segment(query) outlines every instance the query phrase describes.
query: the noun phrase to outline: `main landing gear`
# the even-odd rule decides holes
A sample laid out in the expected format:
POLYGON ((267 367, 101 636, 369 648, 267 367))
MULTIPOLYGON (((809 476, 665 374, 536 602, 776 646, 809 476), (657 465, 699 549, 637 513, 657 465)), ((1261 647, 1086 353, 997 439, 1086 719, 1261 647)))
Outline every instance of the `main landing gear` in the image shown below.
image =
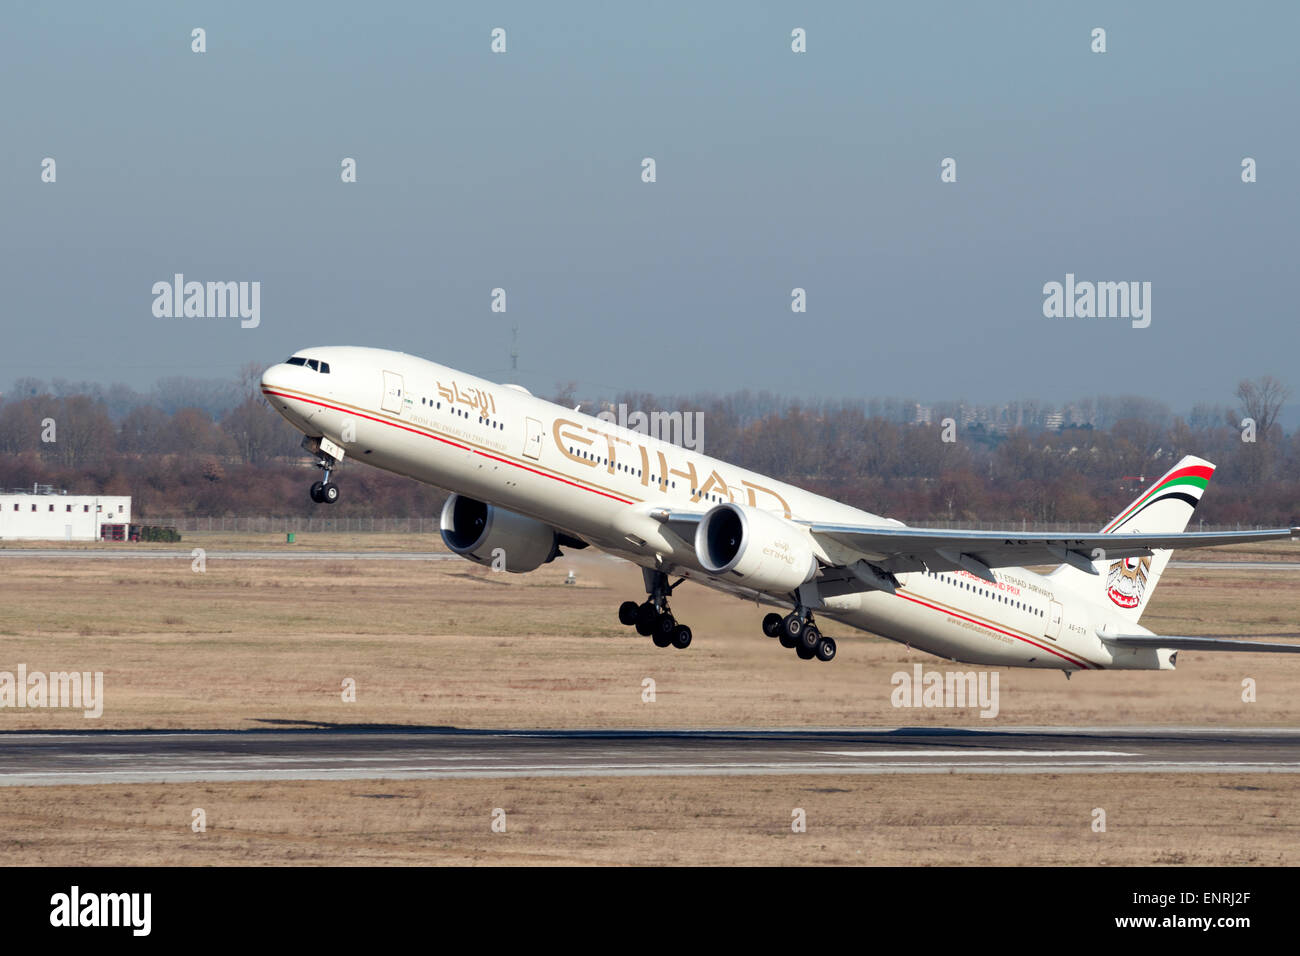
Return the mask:
POLYGON ((817 659, 826 662, 833 660, 837 649, 834 639, 821 634, 813 619, 811 611, 797 606, 793 612, 783 617, 775 613, 769 613, 763 618, 762 629, 765 636, 778 638, 783 647, 794 649, 798 657, 805 660, 817 659))
POLYGON ((689 627, 676 621, 668 607, 668 598, 675 587, 681 584, 684 578, 670 585, 666 573, 642 569, 649 598, 642 605, 632 601, 624 601, 619 609, 619 620, 623 624, 634 628, 639 635, 651 637, 656 646, 663 648, 671 645, 679 649, 685 649, 691 645, 692 633, 689 627))

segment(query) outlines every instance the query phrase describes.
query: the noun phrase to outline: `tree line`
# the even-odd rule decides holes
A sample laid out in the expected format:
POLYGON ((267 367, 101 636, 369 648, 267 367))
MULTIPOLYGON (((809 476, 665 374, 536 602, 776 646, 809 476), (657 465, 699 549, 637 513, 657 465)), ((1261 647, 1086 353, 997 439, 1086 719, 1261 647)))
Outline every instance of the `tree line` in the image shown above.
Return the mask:
MULTIPOLYGON (((1287 434, 1277 420, 1290 391, 1272 378, 1241 382, 1234 403, 1177 416, 1159 403, 1138 397, 1097 400, 1094 425, 1044 428, 1041 413, 1017 416, 1031 424, 1002 430, 959 421, 960 409, 936 403, 930 424, 915 424, 905 420, 915 403, 885 400, 802 403, 771 394, 743 392, 676 398, 631 393, 580 398, 576 384, 557 387, 556 401, 568 407, 659 409, 703 414, 703 452, 877 513, 910 521, 995 522, 1048 521, 1103 522, 1186 453, 1208 458, 1219 467, 1197 515, 1208 523, 1300 524, 1300 429, 1287 434)), ((305 515, 320 507, 309 500, 306 488, 317 476, 300 447, 301 435, 268 406, 257 387, 258 369, 251 365, 230 384, 169 378, 145 396, 121 386, 20 381, 0 402, 0 487, 7 489, 49 484, 77 493, 130 494, 137 516, 305 515)), ((348 489, 330 515, 403 517, 435 514, 445 496, 435 489, 371 468, 344 465, 336 479, 348 489)))

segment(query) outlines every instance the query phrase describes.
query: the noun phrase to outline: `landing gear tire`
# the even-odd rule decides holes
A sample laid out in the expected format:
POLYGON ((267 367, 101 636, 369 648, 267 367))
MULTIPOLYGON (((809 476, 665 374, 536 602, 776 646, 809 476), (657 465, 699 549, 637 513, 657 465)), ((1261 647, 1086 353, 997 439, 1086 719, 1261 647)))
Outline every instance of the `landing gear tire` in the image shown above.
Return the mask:
POLYGON ((313 483, 310 489, 310 496, 312 501, 318 503, 323 503, 323 500, 321 496, 321 490, 323 486, 323 482, 318 481, 313 483))
POLYGON ((778 639, 781 645, 786 648, 792 649, 799 645, 797 639, 789 637, 785 632, 783 628, 778 635, 778 639))
POLYGON ((626 601, 621 604, 618 611, 618 615, 620 623, 630 627, 635 625, 637 621, 639 606, 635 601, 626 601))
POLYGON ((818 644, 815 653, 818 660, 825 662, 830 662, 835 658, 836 652, 836 644, 833 638, 827 637, 823 637, 818 644))
POLYGON ((762 630, 765 635, 770 638, 778 637, 781 631, 782 625, 782 619, 781 615, 774 613, 769 613, 763 618, 762 625, 762 630))
POLYGON ((812 660, 815 656, 815 651, 808 649, 801 644, 798 644, 795 649, 799 658, 805 660, 812 660))
POLYGON ((673 590, 685 580, 685 576, 670 584, 667 574, 663 571, 643 569, 646 590, 649 596, 644 603, 625 602, 619 606, 619 619, 623 624, 634 626, 638 634, 651 638, 656 647, 666 648, 671 645, 684 649, 690 645, 692 638, 691 629, 677 621, 669 609, 668 600, 673 590))
POLYGON ((333 504, 338 500, 340 492, 336 484, 330 483, 324 483, 320 492, 322 503, 333 504))
POLYGON ((804 627, 802 634, 798 638, 799 645, 808 651, 815 652, 820 642, 823 638, 820 632, 816 626, 809 624, 804 627))
POLYGON ((657 647, 666 647, 673 643, 679 626, 670 612, 663 612, 656 618, 653 641, 657 647))
POLYGON ((650 636, 656 632, 655 625, 658 617, 658 613, 651 602, 647 602, 638 606, 636 620, 634 624, 637 633, 643 636, 650 636))
MULTIPOLYGON (((781 636, 789 639, 794 642, 798 642, 806 626, 804 620, 795 613, 791 613, 782 619, 781 636)), ((788 644, 784 646, 793 646, 793 644, 788 644)))

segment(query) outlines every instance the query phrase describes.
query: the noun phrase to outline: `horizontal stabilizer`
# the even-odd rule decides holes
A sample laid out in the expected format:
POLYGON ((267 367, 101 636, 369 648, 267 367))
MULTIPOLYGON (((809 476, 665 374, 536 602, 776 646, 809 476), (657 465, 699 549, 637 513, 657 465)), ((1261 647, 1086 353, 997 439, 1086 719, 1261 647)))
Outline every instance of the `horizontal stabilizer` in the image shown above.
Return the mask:
POLYGON ((1300 653, 1300 644, 1292 644, 1222 638, 1186 636, 1138 635, 1118 635, 1098 632, 1103 641, 1124 647, 1145 648, 1162 648, 1174 650, 1244 652, 1300 653))

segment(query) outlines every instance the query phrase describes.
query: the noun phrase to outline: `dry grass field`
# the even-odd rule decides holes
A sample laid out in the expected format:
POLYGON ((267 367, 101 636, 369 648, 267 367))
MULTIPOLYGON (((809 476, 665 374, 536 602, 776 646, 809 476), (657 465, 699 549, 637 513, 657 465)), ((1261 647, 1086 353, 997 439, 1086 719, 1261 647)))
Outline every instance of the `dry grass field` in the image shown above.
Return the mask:
MULTIPOLYGON (((481 728, 973 725, 1119 724, 1294 725, 1300 718, 1300 657, 1181 653, 1177 672, 1085 672, 1067 682, 1059 671, 1002 671, 1000 714, 992 722, 973 711, 893 709, 890 675, 914 663, 939 666, 929 655, 828 622, 825 629, 840 641, 840 655, 832 665, 802 661, 757 631, 764 609, 688 584, 674 597, 674 611, 696 631, 689 650, 659 649, 615 621, 618 602, 641 593, 638 570, 592 553, 568 556, 528 576, 496 574, 463 561, 277 561, 272 553, 265 562, 210 557, 202 574, 184 559, 114 561, 1 558, 0 669, 104 671, 105 709, 93 722, 67 710, 0 710, 0 729, 250 728, 292 724, 407 724, 481 728), (1258 702, 1241 702, 1241 680, 1257 680, 1258 702), (641 702, 641 681, 656 680, 657 702, 641 702), (342 702, 343 679, 356 680, 357 702, 342 702), (576 586, 562 583, 570 568, 578 574, 576 586)), ((1300 576, 1288 571, 1172 569, 1164 576, 1144 623, 1165 634, 1299 634, 1300 576)))
MULTIPOLYGON (((265 561, 209 559, 202 574, 183 559, 112 561, 0 558, 0 670, 103 670, 106 702, 98 721, 64 710, 0 710, 0 729, 231 728, 375 724, 477 728, 642 727, 1131 725, 1296 726, 1300 721, 1300 659, 1183 652, 1176 673, 1081 673, 1068 683, 1059 672, 1001 671, 1001 713, 994 721, 963 710, 894 710, 889 675, 914 663, 943 666, 921 652, 827 623, 841 647, 835 663, 804 662, 757 632, 763 609, 684 585, 673 608, 696 632, 689 650, 658 649, 615 622, 617 603, 640 592, 638 571, 591 553, 567 557, 530 576, 502 576, 460 561, 280 561, 283 542, 189 536, 172 550, 271 547, 265 561), (1242 678, 1258 681, 1258 702, 1241 702, 1242 678), (346 677, 356 680, 357 702, 344 704, 339 691, 346 677), (640 700, 645 676, 657 681, 657 702, 640 700)), ((823 776, 308 782, 0 788, 0 846, 11 864, 570 863, 1043 863, 1300 864, 1300 794, 1291 775, 850 776, 823 776), (789 832, 793 807, 808 810, 808 833, 789 832), (1093 807, 1108 809, 1108 833, 1089 830, 1093 807), (492 808, 507 810, 507 833, 489 831, 492 808), (206 834, 189 829, 195 806, 209 815, 206 834)), ((1297 635, 1298 576, 1290 572, 1176 568, 1168 570, 1144 623, 1166 633, 1297 635)), ((312 535, 293 547, 350 550, 441 550, 426 536, 312 535)), ((1258 549, 1253 560, 1296 558, 1296 544, 1258 549)))
POLYGON ((0 789, 0 846, 9 865, 228 865, 522 864, 945 865, 1300 865, 1300 795, 1293 775, 1110 775, 1086 776, 869 776, 679 777, 134 785, 0 789), (493 833, 490 824, 494 808, 505 810, 506 832, 493 833), (1092 832, 1093 808, 1106 810, 1106 833, 1092 832), (807 832, 792 833, 793 809, 806 811, 807 832), (195 807, 206 812, 206 833, 191 830, 195 807))

